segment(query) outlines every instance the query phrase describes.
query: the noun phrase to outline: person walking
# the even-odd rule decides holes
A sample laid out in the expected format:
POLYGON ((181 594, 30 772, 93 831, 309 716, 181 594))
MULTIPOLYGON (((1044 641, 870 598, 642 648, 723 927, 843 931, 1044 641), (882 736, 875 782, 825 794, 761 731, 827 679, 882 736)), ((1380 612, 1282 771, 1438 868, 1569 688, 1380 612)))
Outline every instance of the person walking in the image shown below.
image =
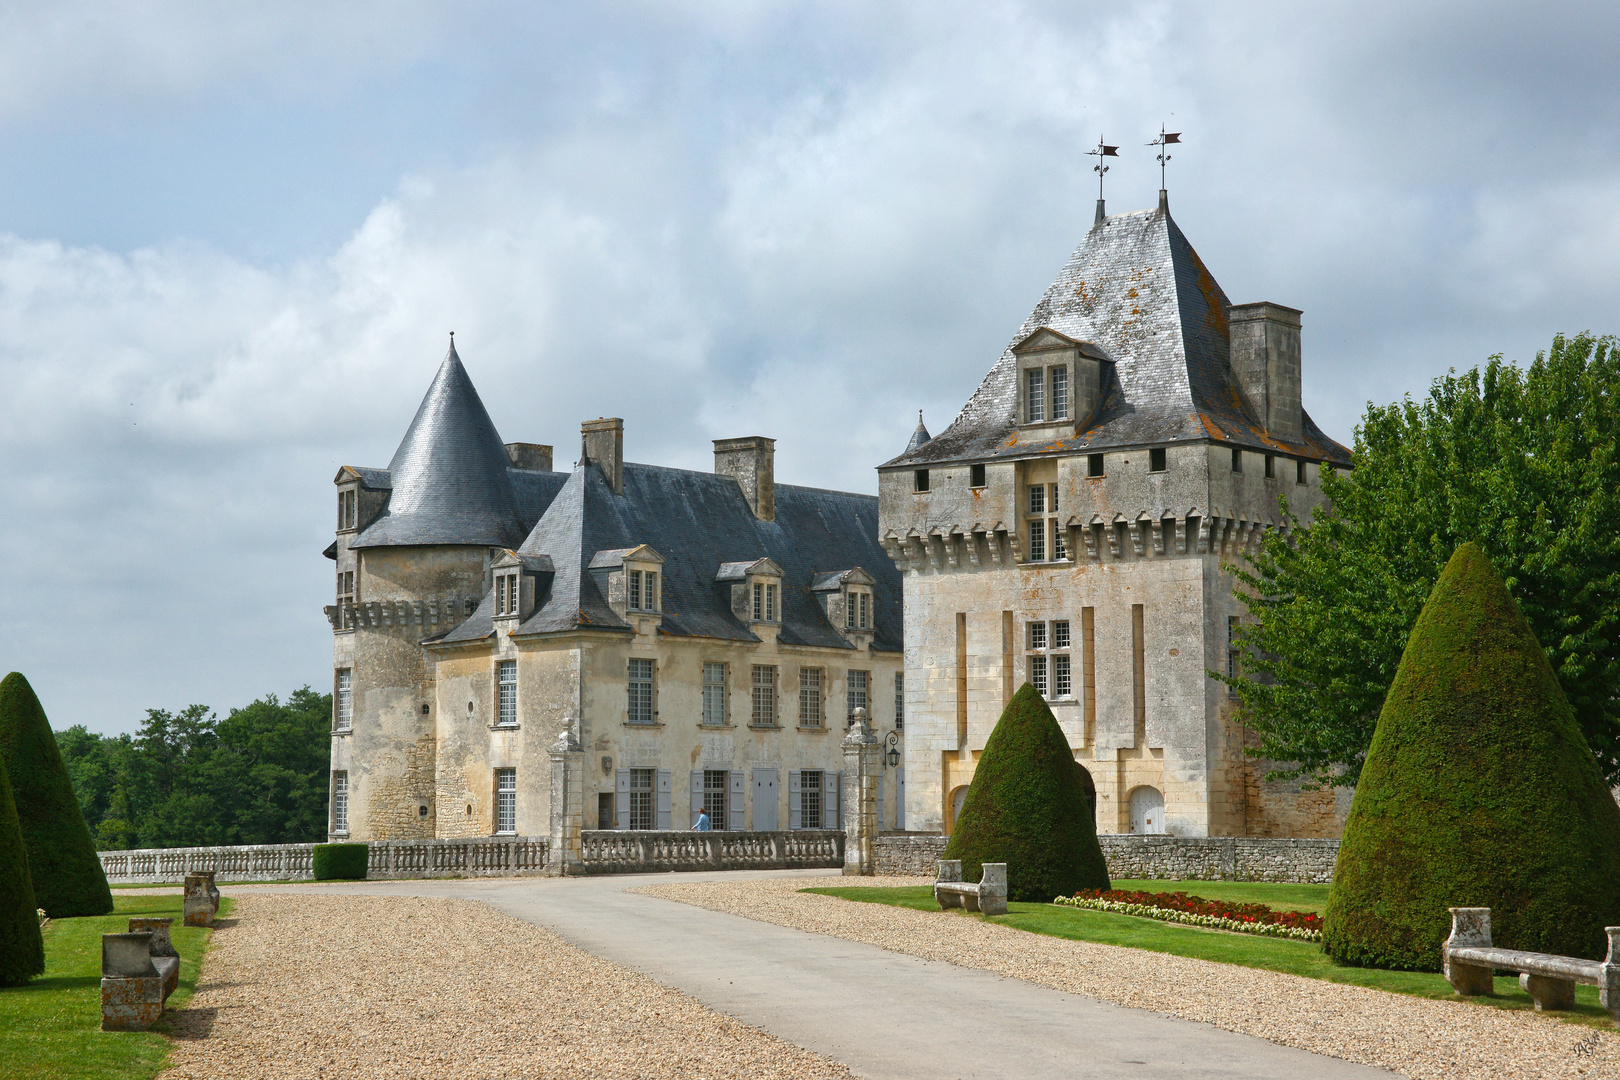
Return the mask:
POLYGON ((711 831, 711 826, 710 821, 705 810, 700 809, 697 819, 692 828, 695 831, 711 831))

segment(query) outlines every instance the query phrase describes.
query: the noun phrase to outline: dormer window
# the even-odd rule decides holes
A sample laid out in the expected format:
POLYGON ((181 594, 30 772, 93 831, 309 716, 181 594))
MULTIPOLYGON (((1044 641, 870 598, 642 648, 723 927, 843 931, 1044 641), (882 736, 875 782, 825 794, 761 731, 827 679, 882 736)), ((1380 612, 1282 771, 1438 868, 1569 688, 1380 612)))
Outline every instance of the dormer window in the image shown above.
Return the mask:
POLYGON ((778 622, 778 588, 777 584, 755 581, 753 585, 753 621, 778 622))
POLYGON ((645 611, 657 611, 660 607, 658 587, 659 574, 653 571, 632 570, 628 572, 627 595, 627 607, 632 610, 645 611))
POLYGON ((338 509, 338 531, 354 530, 357 526, 357 490, 350 489, 338 491, 339 504, 338 509))
POLYGON ((872 629, 872 597, 869 591, 851 589, 846 596, 846 629, 872 629))
POLYGON ((1039 423, 1045 421, 1045 369, 1036 368, 1026 371, 1026 423, 1039 423))
POLYGON ((495 600, 494 613, 497 617, 518 615, 521 593, 520 576, 517 572, 497 574, 495 578, 495 600))

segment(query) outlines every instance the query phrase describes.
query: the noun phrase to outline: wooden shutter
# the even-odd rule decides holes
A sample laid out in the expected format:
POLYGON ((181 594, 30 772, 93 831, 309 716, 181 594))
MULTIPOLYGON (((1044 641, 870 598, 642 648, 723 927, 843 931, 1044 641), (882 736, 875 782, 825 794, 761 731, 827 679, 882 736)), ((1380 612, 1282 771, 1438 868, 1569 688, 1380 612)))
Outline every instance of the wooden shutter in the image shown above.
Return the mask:
POLYGON ((672 779, 670 770, 657 770, 657 786, 655 794, 655 829, 668 830, 672 828, 671 812, 672 808, 672 779))
POLYGON ((615 811, 617 829, 628 829, 630 821, 630 771, 626 769, 619 769, 616 774, 615 811))
POLYGON ((789 772, 789 830, 797 830, 802 828, 801 819, 801 773, 795 770, 789 772))
POLYGON ((699 814, 703 807, 704 779, 704 774, 702 770, 695 770, 690 773, 690 827, 695 827, 697 823, 699 814))
POLYGON ((822 828, 827 829, 837 829, 841 827, 841 772, 829 771, 823 772, 823 819, 822 828))
POLYGON ((905 830, 905 773, 904 768, 895 769, 896 777, 896 798, 895 829, 900 830, 905 830))
POLYGON ((730 771, 729 776, 729 789, 727 803, 727 820, 725 824, 728 831, 741 831, 745 829, 745 780, 743 771, 730 771))

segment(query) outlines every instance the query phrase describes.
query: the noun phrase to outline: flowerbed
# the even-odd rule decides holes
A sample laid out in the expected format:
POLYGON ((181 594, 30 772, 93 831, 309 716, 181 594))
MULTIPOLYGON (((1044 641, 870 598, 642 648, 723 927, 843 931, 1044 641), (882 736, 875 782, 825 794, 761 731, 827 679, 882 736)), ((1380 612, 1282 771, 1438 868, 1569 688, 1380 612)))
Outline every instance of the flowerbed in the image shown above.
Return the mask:
POLYGON ((1070 897, 1056 897, 1053 902, 1059 905, 1107 911, 1141 917, 1238 932, 1308 941, 1320 941, 1322 918, 1313 912, 1277 911, 1262 903, 1238 904, 1204 899, 1184 893, 1152 893, 1117 890, 1083 890, 1070 897))

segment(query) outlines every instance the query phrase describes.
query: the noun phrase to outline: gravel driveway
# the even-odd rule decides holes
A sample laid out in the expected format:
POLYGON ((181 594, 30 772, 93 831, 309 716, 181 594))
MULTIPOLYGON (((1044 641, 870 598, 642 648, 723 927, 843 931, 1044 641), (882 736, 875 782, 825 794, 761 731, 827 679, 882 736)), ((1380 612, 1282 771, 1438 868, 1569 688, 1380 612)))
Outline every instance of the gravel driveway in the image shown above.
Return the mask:
POLYGON ((177 1016, 172 1066, 164 1077, 209 1080, 252 1078, 492 1078, 515 1077, 848 1078, 847 1068, 708 1009, 688 996, 570 946, 555 935, 475 901, 397 897, 290 895, 238 895, 232 915, 215 932, 197 994, 177 1016))
MULTIPOLYGON (((857 941, 932 960, 973 967, 1134 1008, 1147 1009, 1425 1080, 1563 1077, 1620 1078, 1620 1035, 1565 1023, 1529 1012, 1513 1012, 1454 1001, 1437 1001, 1152 952, 1053 938, 944 912, 927 912, 798 892, 806 887, 850 885, 849 878, 802 878, 651 885, 634 891, 774 924, 857 941)), ((862 879, 861 885, 930 884, 932 879, 862 879)))

